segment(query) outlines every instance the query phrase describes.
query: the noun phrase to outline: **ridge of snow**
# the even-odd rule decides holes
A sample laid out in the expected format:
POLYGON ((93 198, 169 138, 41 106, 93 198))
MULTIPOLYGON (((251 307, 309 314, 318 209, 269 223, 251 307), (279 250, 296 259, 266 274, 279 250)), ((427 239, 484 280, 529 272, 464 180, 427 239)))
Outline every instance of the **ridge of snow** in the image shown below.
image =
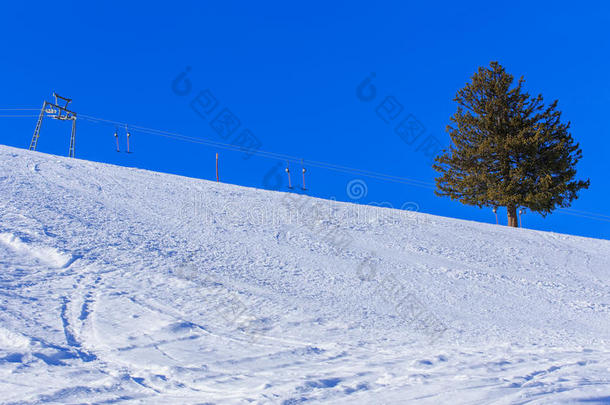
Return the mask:
POLYGON ((72 260, 72 256, 61 252, 54 248, 46 247, 33 246, 27 243, 17 236, 9 233, 0 233, 0 242, 5 244, 17 252, 28 254, 53 267, 59 268, 64 267, 72 260))

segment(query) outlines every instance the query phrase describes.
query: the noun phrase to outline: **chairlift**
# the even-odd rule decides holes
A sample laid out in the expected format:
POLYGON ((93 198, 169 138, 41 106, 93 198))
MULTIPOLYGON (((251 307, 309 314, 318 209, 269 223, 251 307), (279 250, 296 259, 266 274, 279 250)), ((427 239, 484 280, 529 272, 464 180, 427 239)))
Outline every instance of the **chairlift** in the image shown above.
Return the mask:
POLYGON ((301 188, 303 191, 307 191, 307 189, 305 183, 305 177, 306 169, 304 165, 304 161, 305 160, 301 159, 302 173, 302 184, 301 188))
POLYGON ((119 144, 118 133, 118 128, 115 128, 114 136, 116 141, 116 151, 119 152, 120 152, 119 144))
POLYGON ((522 214, 523 216, 526 212, 525 208, 520 208, 518 212, 519 214, 519 227, 523 227, 522 218, 522 214))
POLYGON ((293 188, 291 184, 291 180, 290 175, 289 164, 287 160, 286 165, 285 172, 287 173, 288 181, 288 188, 291 189, 293 188))
POLYGON ((127 152, 128 154, 133 153, 130 150, 130 138, 131 134, 130 133, 127 125, 125 125, 126 134, 127 142, 127 152))

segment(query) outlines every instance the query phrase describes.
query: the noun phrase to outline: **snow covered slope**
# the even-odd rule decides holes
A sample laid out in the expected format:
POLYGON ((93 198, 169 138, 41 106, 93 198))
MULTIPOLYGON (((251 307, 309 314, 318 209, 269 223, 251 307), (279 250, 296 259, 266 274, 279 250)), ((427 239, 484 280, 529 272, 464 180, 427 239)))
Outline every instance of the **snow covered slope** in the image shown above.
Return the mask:
POLYGON ((335 404, 470 403, 610 403, 610 241, 606 241, 463 221, 410 212, 335 202, 65 158, 0 146, 0 400, 4 403, 248 403, 262 404, 331 403, 335 404))

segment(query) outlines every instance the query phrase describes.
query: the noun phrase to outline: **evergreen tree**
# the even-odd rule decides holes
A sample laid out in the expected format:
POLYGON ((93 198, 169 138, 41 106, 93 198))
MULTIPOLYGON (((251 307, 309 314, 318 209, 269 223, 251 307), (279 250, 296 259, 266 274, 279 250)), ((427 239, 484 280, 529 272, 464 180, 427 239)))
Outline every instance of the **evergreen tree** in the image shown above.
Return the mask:
POLYGON ((448 196, 465 204, 481 207, 507 207, 508 226, 517 226, 517 207, 525 207, 544 216, 558 207, 567 207, 577 196, 578 191, 589 187, 590 181, 575 180, 576 173, 575 166, 582 156, 582 152, 568 131, 570 123, 561 123, 561 112, 557 110, 557 100, 548 106, 544 105, 542 96, 532 97, 523 90, 523 76, 512 89, 513 79, 498 62, 491 62, 489 68, 480 67, 466 86, 458 91, 454 101, 458 103, 457 111, 451 118, 452 125, 446 126, 452 142, 449 148, 436 157, 434 167, 441 175, 436 178, 437 196, 448 196))

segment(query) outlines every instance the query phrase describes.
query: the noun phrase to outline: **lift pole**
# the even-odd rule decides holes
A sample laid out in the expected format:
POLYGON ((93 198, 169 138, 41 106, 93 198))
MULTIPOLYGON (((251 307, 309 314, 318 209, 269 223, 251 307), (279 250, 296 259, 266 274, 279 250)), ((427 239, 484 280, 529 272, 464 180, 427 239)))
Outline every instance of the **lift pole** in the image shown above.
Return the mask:
POLYGON ((75 116, 72 120, 72 127, 69 152, 69 157, 74 158, 75 156, 75 145, 76 125, 76 118, 75 116))
POLYGON ((44 100, 43 105, 41 111, 39 115, 33 136, 30 145, 29 150, 36 150, 37 144, 44 115, 47 102, 45 101, 44 100))
POLYGON ((219 155, 220 154, 216 153, 216 181, 219 182, 219 168, 218 163, 219 159, 219 155))

